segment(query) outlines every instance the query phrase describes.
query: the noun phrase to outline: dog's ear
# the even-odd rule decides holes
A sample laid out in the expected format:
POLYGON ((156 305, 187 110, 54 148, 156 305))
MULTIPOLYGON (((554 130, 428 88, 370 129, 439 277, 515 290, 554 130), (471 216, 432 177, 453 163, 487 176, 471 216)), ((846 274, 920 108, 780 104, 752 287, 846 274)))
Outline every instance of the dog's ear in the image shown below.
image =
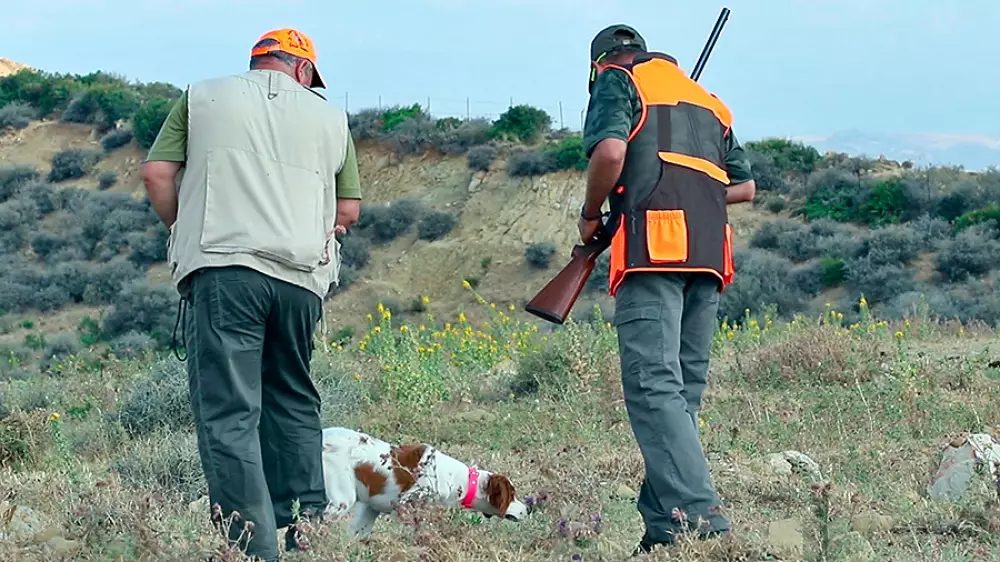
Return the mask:
POLYGON ((499 474, 491 474, 488 479, 485 491, 490 504, 502 514, 506 513, 507 509, 514 499, 515 495, 515 490, 511 482, 506 476, 499 474))

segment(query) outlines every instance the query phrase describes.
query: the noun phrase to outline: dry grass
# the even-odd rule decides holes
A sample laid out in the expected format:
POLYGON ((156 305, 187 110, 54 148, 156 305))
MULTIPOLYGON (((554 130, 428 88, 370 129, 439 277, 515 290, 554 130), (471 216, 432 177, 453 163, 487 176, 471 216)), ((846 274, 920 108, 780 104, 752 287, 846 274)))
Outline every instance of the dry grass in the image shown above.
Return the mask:
MULTIPOLYGON (((706 399, 702 440, 735 533, 731 538, 710 542, 688 540, 648 560, 720 561, 753 560, 987 560, 1000 558, 998 491, 985 479, 977 482, 967 498, 955 503, 931 503, 923 493, 941 445, 965 433, 1000 426, 1000 369, 994 366, 999 342, 996 332, 918 319, 897 326, 872 322, 856 327, 801 321, 789 325, 762 320, 733 331, 720 330, 714 356, 712 386, 706 399), (768 453, 799 450, 819 463, 823 481, 778 474, 765 462, 768 453), (803 553, 786 552, 768 535, 771 522, 794 518, 801 527, 803 553)), ((528 341, 522 355, 508 359, 493 355, 456 369, 417 354, 406 373, 383 369, 402 365, 386 358, 401 346, 378 351, 338 350, 317 354, 313 369, 324 399, 324 423, 360 428, 393 442, 416 440, 434 443, 456 457, 510 475, 520 495, 535 499, 530 519, 518 524, 456 510, 414 505, 377 523, 374 538, 366 545, 347 540, 343 521, 328 521, 303 529, 310 549, 285 557, 292 561, 459 561, 624 560, 643 531, 629 489, 637 491, 644 470, 622 403, 613 332, 602 322, 524 337, 520 326, 490 333, 490 338, 528 341), (444 399, 412 394, 389 398, 385 378, 416 374, 452 382, 455 393, 444 399), (535 384, 514 398, 502 391, 525 378, 535 384)), ((0 404, 11 411, 0 423, 0 510, 0 530, 6 506, 28 506, 43 519, 39 534, 20 544, 0 540, 0 560, 197 560, 213 554, 220 560, 239 560, 212 530, 190 422, 178 412, 178 393, 183 393, 183 369, 170 358, 130 362, 78 360, 55 379, 0 382, 0 404)), ((371 349, 386 344, 369 333, 371 349)))

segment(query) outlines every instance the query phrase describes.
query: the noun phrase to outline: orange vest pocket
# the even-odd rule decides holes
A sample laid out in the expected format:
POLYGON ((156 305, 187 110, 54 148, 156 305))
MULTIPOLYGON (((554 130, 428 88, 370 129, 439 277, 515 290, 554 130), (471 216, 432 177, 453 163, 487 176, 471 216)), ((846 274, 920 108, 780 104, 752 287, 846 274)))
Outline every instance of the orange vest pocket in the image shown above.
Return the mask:
POLYGON ((647 210, 646 215, 646 223, 647 245, 651 263, 675 263, 688 261, 688 237, 685 210, 647 210))
POLYGON ((723 253, 723 280, 726 285, 731 284, 733 280, 735 272, 733 253, 732 227, 728 222, 725 226, 725 239, 723 253))

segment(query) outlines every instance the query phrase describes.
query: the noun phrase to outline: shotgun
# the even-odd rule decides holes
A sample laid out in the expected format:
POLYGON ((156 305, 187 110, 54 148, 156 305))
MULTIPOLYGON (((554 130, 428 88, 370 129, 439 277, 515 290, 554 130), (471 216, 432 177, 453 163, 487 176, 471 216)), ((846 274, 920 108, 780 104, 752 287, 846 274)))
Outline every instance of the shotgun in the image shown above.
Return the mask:
MULTIPOLYGON (((611 244, 612 236, 608 229, 610 213, 605 212, 602 217, 602 225, 592 241, 586 244, 576 244, 572 250, 570 262, 531 299, 525 307, 525 311, 545 320, 560 325, 564 323, 595 267, 597 259, 611 244)), ((724 7, 721 12, 709 37, 689 77, 697 82, 701 74, 729 16, 731 9, 724 7)))

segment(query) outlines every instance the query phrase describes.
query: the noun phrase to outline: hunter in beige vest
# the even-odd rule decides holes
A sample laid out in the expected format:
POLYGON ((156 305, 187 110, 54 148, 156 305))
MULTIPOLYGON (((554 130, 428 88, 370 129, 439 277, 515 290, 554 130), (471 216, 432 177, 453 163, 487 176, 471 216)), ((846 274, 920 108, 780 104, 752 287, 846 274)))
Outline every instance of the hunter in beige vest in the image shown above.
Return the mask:
POLYGON ((214 79, 192 85, 188 93, 189 129, 187 166, 179 189, 177 221, 172 228, 168 249, 168 260, 174 282, 179 286, 187 275, 202 267, 241 265, 305 288, 324 298, 331 284, 338 281, 340 247, 333 234, 337 214, 336 177, 345 162, 348 142, 347 116, 316 93, 299 85, 286 74, 271 70, 251 70, 243 74, 214 79))

